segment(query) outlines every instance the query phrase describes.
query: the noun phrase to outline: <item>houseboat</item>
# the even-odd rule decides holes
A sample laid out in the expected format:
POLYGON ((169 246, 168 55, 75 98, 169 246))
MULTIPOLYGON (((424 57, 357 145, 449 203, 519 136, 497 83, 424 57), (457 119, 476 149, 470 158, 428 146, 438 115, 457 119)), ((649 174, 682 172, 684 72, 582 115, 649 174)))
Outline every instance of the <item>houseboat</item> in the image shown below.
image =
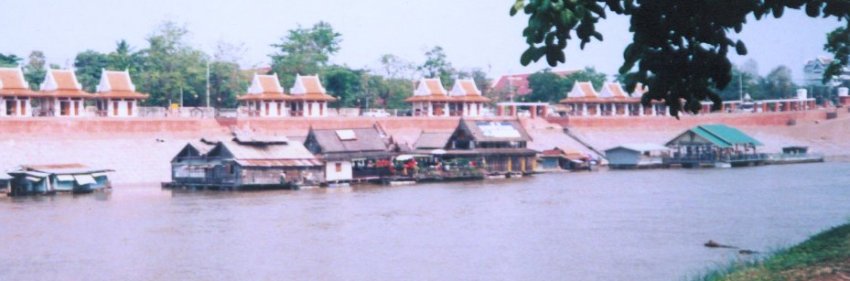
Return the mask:
POLYGON ((390 174, 391 160, 394 154, 392 141, 388 134, 376 124, 374 126, 365 128, 331 129, 310 129, 303 145, 320 160, 324 163, 324 184, 330 184, 349 183, 354 181, 358 182, 377 181, 390 174))
POLYGON ((606 158, 610 169, 632 169, 655 168, 664 167, 663 159, 669 156, 669 148, 658 144, 646 143, 641 143, 637 144, 626 144, 618 146, 605 150, 606 158))
POLYGON ((186 188, 240 190, 275 189, 293 189, 316 186, 323 181, 323 165, 299 142, 290 140, 284 136, 258 134, 248 130, 234 130, 232 138, 216 141, 205 140, 187 144, 172 161, 172 182, 162 184, 166 188, 186 188), (207 146, 213 142, 212 148, 207 146))
POLYGON ((567 171, 592 170, 591 158, 586 154, 580 151, 572 149, 557 147, 543 151, 539 154, 538 167, 537 165, 538 171, 544 172, 567 171))
POLYGON ((22 166, 15 170, 8 172, 11 177, 9 195, 13 196, 37 194, 51 194, 57 192, 67 192, 80 193, 89 192, 111 188, 111 184, 106 173, 114 171, 109 169, 101 169, 91 168, 82 164, 76 163, 69 163, 67 164, 27 165, 22 166))
POLYGON ((527 143, 532 139, 517 120, 477 120, 461 119, 458 126, 453 132, 442 149, 432 151, 431 154, 441 161, 441 166, 458 167, 480 172, 489 177, 519 177, 533 173, 536 167, 537 159, 537 151, 527 148, 527 143))
POLYGON ((784 164, 807 163, 824 162, 824 155, 817 153, 810 153, 807 146, 788 146, 782 148, 782 153, 769 155, 767 162, 769 164, 784 164))
POLYGON ((757 152, 757 147, 764 144, 735 128, 720 124, 711 124, 709 125, 700 125, 685 131, 665 144, 672 151, 669 157, 664 158, 663 163, 667 165, 673 165, 685 167, 734 167, 766 164, 767 154, 757 152))

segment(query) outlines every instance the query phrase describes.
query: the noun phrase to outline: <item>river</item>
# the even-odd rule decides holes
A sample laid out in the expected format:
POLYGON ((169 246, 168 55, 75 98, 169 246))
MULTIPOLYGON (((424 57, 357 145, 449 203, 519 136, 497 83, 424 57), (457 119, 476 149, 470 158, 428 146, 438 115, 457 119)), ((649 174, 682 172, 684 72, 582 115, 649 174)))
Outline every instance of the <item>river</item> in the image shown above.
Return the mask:
POLYGON ((338 188, 292 191, 234 192, 195 192, 162 190, 156 185, 117 186, 109 193, 0 199, 0 280, 537 280, 680 280, 737 259, 735 250, 706 248, 701 245, 709 239, 757 251, 769 251, 797 243, 817 232, 850 219, 850 162, 726 169, 618 171, 539 175, 516 180, 427 184, 411 186, 338 188))

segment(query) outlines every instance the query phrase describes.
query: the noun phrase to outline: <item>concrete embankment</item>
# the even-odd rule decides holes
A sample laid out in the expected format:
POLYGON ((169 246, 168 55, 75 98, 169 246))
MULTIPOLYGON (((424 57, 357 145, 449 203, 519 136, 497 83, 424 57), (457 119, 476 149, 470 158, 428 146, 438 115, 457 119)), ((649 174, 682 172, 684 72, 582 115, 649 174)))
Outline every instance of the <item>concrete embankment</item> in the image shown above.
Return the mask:
MULTIPOLYGON (((296 138, 305 136, 309 128, 339 128, 366 127, 378 122, 398 143, 413 145, 422 131, 452 131, 457 125, 458 118, 424 118, 420 117, 378 118, 352 118, 220 119, 169 118, 165 119, 115 119, 93 118, 72 119, 52 118, 0 119, 0 172, 22 164, 34 164, 80 162, 91 166, 116 169, 111 179, 116 183, 142 183, 166 181, 170 178, 170 159, 190 140, 206 137, 227 137, 230 126, 247 127, 258 131, 281 134, 296 138)), ((808 113, 751 115, 739 114, 721 114, 698 117, 686 116, 679 120, 668 117, 571 119, 568 124, 570 131, 582 141, 599 150, 625 143, 646 142, 663 143, 691 126, 708 123, 726 123, 740 128, 765 143, 764 150, 770 152, 787 145, 806 145, 811 147, 813 152, 819 152, 833 158, 850 154, 850 118, 845 114, 836 119, 825 120, 825 111, 813 111, 808 113), (796 125, 787 126, 790 119, 795 119, 796 125)), ((560 122, 548 122, 542 119, 521 119, 533 139, 528 147, 538 150, 550 149, 557 146, 576 149, 590 153, 582 144, 564 134, 560 122)))

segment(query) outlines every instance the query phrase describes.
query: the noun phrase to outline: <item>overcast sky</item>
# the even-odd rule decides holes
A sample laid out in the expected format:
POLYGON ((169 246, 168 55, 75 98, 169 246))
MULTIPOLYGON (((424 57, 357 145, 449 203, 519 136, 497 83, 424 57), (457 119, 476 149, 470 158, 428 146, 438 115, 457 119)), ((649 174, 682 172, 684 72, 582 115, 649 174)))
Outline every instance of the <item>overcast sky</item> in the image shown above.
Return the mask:
MULTIPOLYGON (((64 1, 36 0, 1 0, 0 32, 3 36, 0 53, 12 53, 25 58, 32 50, 44 50, 49 62, 65 66, 71 64, 76 53, 88 49, 104 52, 113 51, 117 40, 125 39, 136 49, 145 47, 145 39, 162 21, 169 20, 186 24, 191 33, 190 42, 196 47, 211 53, 217 42, 244 44, 243 67, 269 65, 268 55, 274 51, 270 46, 299 24, 309 26, 318 21, 328 21, 342 36, 341 50, 331 61, 353 67, 376 67, 381 54, 393 54, 418 64, 424 61, 424 51, 436 45, 442 46, 453 65, 459 69, 481 68, 492 77, 507 73, 534 72, 547 66, 543 62, 524 67, 519 64, 519 57, 526 46, 521 33, 526 21, 525 16, 509 17, 508 10, 513 1, 475 0, 382 1, 374 0, 344 1, 315 0, 309 1, 189 1, 167 0, 124 1, 116 0, 68 0, 64 1)), ((780 64, 791 68, 796 80, 801 79, 803 62, 817 56, 824 56, 825 33, 842 24, 832 19, 810 19, 799 11, 787 11, 782 19, 768 19, 746 25, 740 37, 747 43, 750 54, 744 57, 732 56, 732 61, 739 64, 751 58, 757 61, 762 76, 780 64)), ((605 37, 605 42, 589 44, 584 51, 579 50, 577 42, 571 42, 567 52, 567 62, 556 69, 570 69, 593 66, 609 75, 615 73, 622 61, 622 52, 630 37, 627 18, 609 18, 600 24, 599 29, 605 37)))

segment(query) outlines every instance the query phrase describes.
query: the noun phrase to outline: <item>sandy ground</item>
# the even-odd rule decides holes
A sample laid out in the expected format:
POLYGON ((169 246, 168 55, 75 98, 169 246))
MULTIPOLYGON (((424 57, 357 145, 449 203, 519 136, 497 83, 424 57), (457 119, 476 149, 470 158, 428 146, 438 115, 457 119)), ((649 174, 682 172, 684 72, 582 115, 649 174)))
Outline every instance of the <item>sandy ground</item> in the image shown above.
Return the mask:
MULTIPOLYGON (((114 183, 146 183, 168 181, 170 177, 170 159, 190 140, 205 137, 227 137, 227 129, 182 130, 175 132, 159 129, 143 132, 127 132, 119 126, 106 129, 98 127, 89 132, 64 132, 54 135, 26 133, 18 133, 14 130, 0 131, 0 171, 8 170, 22 164, 41 164, 79 162, 94 167, 110 168, 117 171, 110 176, 114 183)), ((850 113, 833 120, 799 120, 796 125, 747 125, 735 126, 766 144, 760 149, 765 152, 779 152, 783 146, 794 145, 809 146, 812 152, 825 154, 828 159, 850 160, 850 113)), ((626 143, 653 143, 662 144, 688 128, 694 122, 680 123, 665 122, 656 126, 644 124, 638 127, 622 126, 571 126, 570 131, 599 151, 626 143)), ((537 150, 544 150, 556 147, 569 148, 590 153, 588 149, 563 133, 563 127, 541 119, 523 119, 523 123, 533 140, 528 147, 537 150)), ((452 131, 457 121, 439 120, 441 121, 405 126, 403 122, 391 123, 386 129, 398 143, 413 144, 422 131, 452 131)), ((293 126, 279 129, 275 127, 268 128, 298 139, 308 134, 305 126, 293 126)))

